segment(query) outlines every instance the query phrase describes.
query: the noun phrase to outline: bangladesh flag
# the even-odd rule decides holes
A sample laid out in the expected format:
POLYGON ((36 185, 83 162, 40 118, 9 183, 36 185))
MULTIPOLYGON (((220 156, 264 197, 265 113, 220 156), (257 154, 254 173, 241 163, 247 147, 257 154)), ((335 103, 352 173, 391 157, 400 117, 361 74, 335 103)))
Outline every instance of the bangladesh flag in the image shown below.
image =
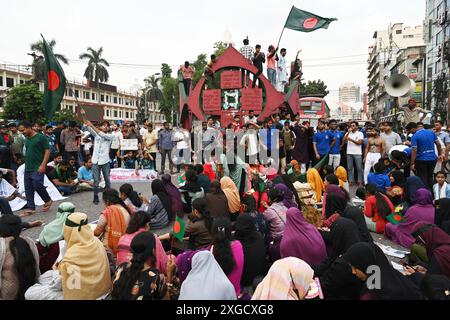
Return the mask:
POLYGON ((183 241, 183 239, 185 231, 185 224, 183 220, 177 216, 173 227, 173 236, 179 240, 179 241, 183 241))
POLYGON ((338 19, 335 18, 324 18, 306 11, 297 8, 293 6, 287 19, 285 26, 285 28, 303 32, 311 32, 321 28, 327 29, 330 23, 338 19))
POLYGON ((44 91, 43 106, 45 115, 49 118, 53 116, 64 95, 66 86, 66 80, 64 72, 48 44, 42 35, 43 41, 45 63, 46 69, 46 73, 44 81, 45 87, 44 91))
POLYGON ((387 216, 386 217, 387 221, 395 225, 399 224, 405 221, 402 215, 398 212, 395 212, 387 216))

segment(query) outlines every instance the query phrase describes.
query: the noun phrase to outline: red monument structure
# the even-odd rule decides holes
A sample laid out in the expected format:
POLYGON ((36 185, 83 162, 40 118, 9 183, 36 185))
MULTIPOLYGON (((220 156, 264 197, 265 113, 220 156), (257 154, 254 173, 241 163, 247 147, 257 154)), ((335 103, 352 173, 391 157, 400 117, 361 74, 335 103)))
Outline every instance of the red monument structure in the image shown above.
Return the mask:
POLYGON ((293 114, 297 114, 299 107, 299 84, 297 80, 293 82, 287 94, 278 92, 264 75, 259 75, 259 87, 252 88, 252 82, 247 75, 257 73, 257 68, 252 64, 234 48, 230 46, 225 51, 212 66, 214 80, 202 76, 191 92, 189 96, 186 95, 181 76, 179 85, 180 99, 180 124, 185 128, 191 128, 193 121, 204 121, 210 116, 218 118, 223 128, 232 122, 235 115, 243 116, 248 114, 249 110, 253 110, 258 117, 258 121, 262 121, 273 114, 278 113, 280 109, 284 109, 293 114))

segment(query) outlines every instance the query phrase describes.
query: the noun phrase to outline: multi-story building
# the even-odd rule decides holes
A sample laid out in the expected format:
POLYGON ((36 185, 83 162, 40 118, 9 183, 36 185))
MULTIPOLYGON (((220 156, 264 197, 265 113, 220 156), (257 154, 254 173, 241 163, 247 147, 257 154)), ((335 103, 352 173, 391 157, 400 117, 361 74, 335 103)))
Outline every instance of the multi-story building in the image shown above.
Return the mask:
POLYGON ((426 4, 425 29, 426 31, 424 36, 426 44, 425 78, 424 93, 425 100, 431 110, 435 111, 438 117, 442 115, 441 111, 448 111, 448 83, 449 65, 448 60, 450 56, 449 40, 450 38, 450 11, 449 13, 450 0, 427 0, 426 4))
POLYGON ((345 83, 340 86, 339 91, 339 102, 360 102, 360 86, 356 84, 352 83, 345 83))
POLYGON ((397 23, 389 26, 388 30, 375 31, 373 38, 376 42, 369 47, 368 70, 368 95, 367 99, 368 115, 371 119, 376 119, 383 115, 390 110, 391 105, 391 101, 385 90, 385 80, 391 76, 391 69, 397 62, 397 57, 400 50, 410 47, 424 46, 423 31, 423 26, 408 27, 404 27, 403 23, 397 23))
MULTIPOLYGON (((118 90, 116 86, 100 83, 97 89, 96 84, 89 81, 84 82, 68 81, 65 94, 58 110, 69 109, 77 113, 76 104, 81 105, 86 111, 87 116, 90 120, 95 121, 107 120, 120 122, 125 121, 136 121, 138 103, 139 99, 138 92, 134 93, 118 90)), ((6 97, 9 90, 16 86, 32 79, 32 75, 31 71, 19 66, 14 68, 0 64, 0 98, 6 97)), ((148 102, 149 120, 155 123, 155 125, 161 125, 166 119, 159 109, 159 104, 148 102)), ((40 91, 44 91, 44 83, 39 80, 38 84, 40 91)))

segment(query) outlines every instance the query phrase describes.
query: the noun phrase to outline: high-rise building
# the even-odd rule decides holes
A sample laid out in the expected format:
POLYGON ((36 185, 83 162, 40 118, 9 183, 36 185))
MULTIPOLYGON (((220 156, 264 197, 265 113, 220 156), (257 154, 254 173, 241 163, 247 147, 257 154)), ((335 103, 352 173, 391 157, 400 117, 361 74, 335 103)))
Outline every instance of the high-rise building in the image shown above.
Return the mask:
POLYGON ((352 83, 345 83, 340 86, 339 91, 339 102, 360 102, 360 86, 356 84, 352 83))

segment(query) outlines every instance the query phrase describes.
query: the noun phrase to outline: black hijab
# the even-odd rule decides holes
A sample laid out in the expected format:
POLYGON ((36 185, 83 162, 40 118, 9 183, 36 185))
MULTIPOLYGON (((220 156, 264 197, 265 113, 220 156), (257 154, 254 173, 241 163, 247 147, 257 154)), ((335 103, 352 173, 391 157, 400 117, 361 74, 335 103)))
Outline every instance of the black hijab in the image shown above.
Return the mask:
POLYGON ((241 284, 244 286, 251 286, 255 277, 265 275, 268 271, 266 258, 266 250, 264 240, 260 233, 257 232, 255 225, 255 219, 248 213, 244 213, 238 217, 235 226, 235 239, 240 241, 243 247, 244 257, 244 262, 243 271, 241 279, 241 284))
POLYGON ((394 178, 394 182, 392 182, 392 186, 395 186, 404 187, 406 183, 406 180, 403 172, 399 170, 395 170, 390 173, 393 178, 394 178))
POLYGON ((435 224, 443 230, 448 234, 450 235, 450 199, 448 198, 444 198, 437 200, 435 203, 435 224))
POLYGON ((362 242, 356 244, 349 248, 342 258, 349 263, 349 264, 365 273, 369 266, 377 266, 380 271, 380 284, 379 288, 370 289, 368 286, 364 286, 365 290, 368 290, 372 299, 379 300, 422 300, 423 297, 420 291, 411 280, 393 268, 391 264, 381 249, 376 244, 363 243, 362 242))
POLYGON ((332 255, 334 259, 343 254, 354 244, 362 241, 359 232, 358 228, 354 221, 347 218, 341 217, 331 225, 331 231, 332 249, 333 247, 332 255))
POLYGON ((372 243, 373 241, 372 237, 367 227, 365 220, 363 211, 358 207, 348 205, 345 209, 341 214, 341 217, 344 217, 353 220, 357 227, 361 238, 361 241, 365 242, 372 243))
POLYGON ((325 211, 326 218, 328 218, 335 213, 337 213, 342 214, 347 206, 347 200, 341 197, 336 194, 327 194, 326 198, 326 202, 325 211))
POLYGON ((168 215, 170 221, 174 221, 174 215, 172 209, 172 205, 170 196, 167 192, 165 188, 164 184, 161 179, 156 179, 152 181, 151 186, 153 195, 157 195, 161 202, 168 215))
POLYGON ((413 204, 413 197, 416 191, 422 188, 427 188, 421 179, 417 176, 411 176, 407 178, 405 186, 405 200, 411 204, 413 204))

